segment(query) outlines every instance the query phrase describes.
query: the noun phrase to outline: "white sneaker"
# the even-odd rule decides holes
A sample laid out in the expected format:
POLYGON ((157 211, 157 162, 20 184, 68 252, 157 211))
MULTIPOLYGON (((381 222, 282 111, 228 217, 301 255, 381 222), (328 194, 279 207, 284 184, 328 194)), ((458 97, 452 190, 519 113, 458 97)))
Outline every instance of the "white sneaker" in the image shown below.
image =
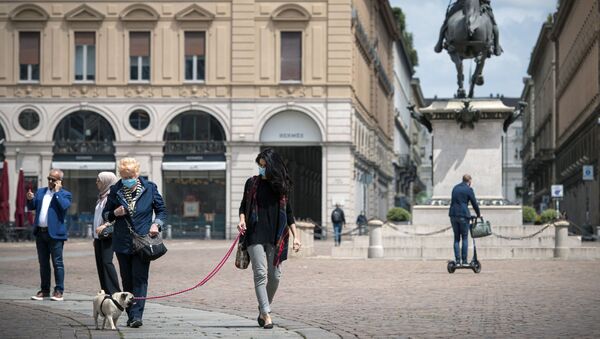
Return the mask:
POLYGON ((31 296, 31 300, 43 301, 44 297, 49 297, 49 294, 47 293, 43 293, 42 291, 38 291, 36 295, 35 296, 31 296))
POLYGON ((56 301, 62 301, 64 300, 62 292, 56 291, 53 293, 53 297, 52 295, 51 300, 56 301))

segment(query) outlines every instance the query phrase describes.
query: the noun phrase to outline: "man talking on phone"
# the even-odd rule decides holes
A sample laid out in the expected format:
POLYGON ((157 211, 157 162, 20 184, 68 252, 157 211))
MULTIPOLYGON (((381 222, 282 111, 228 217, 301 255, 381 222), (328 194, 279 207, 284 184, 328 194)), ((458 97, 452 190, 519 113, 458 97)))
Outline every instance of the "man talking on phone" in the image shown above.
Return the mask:
POLYGON ((28 210, 36 210, 33 233, 36 239, 36 246, 40 268, 41 286, 36 295, 31 297, 32 300, 42 300, 48 297, 54 301, 62 301, 64 290, 64 278, 63 245, 67 238, 67 229, 64 221, 72 199, 72 194, 62 187, 63 172, 58 169, 52 169, 47 178, 49 187, 39 188, 35 194, 30 190, 26 193, 28 210), (54 270, 55 284, 54 291, 50 297, 51 280, 50 259, 54 270))

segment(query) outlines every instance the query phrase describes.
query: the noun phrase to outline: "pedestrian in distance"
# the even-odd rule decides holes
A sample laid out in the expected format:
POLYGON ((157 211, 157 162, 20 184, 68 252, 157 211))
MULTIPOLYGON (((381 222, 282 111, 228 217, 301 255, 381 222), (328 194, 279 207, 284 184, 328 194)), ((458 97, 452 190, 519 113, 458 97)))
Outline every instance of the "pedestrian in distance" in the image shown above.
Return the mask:
POLYGON ((341 233, 342 229, 346 222, 344 213, 339 204, 336 204, 334 209, 332 212, 331 216, 331 220, 333 224, 334 232, 334 238, 335 246, 339 246, 341 243, 341 233))
POLYGON ((359 235, 367 234, 366 233, 365 229, 368 223, 367 217, 365 216, 364 211, 361 211, 357 218, 356 223, 359 229, 359 235))
POLYGON ((280 156, 272 149, 268 148, 258 154, 255 160, 258 166, 259 175, 248 178, 245 184, 244 195, 239 208, 240 221, 238 225, 238 230, 243 236, 242 242, 247 249, 252 266, 256 297, 258 302, 259 315, 257 319, 259 326, 268 329, 273 328, 273 323, 270 315, 272 302, 278 287, 281 275, 281 263, 287 259, 289 233, 293 238, 293 248, 296 252, 300 250, 301 244, 297 234, 292 208, 288 199, 292 188, 292 181, 289 176, 287 168, 280 156))
POLYGON ((468 238, 471 216, 468 205, 470 202, 478 218, 482 217, 480 211, 473 189, 471 188, 472 182, 472 178, 469 174, 465 174, 462 179, 462 182, 458 184, 453 188, 451 196, 451 202, 449 210, 449 215, 454 235, 454 250, 456 265, 469 266, 468 259, 468 238), (459 246, 462 237, 462 248, 459 246))
MULTIPOLYGON (((144 235, 157 236, 160 232, 166 218, 166 211, 163 199, 155 183, 140 177, 140 164, 135 158, 124 158, 119 161, 118 169, 121 179, 114 185, 110 189, 103 212, 104 219, 110 222, 114 221, 113 240, 113 249, 116 254, 119 265, 120 273, 124 291, 133 293, 134 297, 146 297, 147 293, 150 262, 144 259, 133 251, 131 231, 143 236, 144 235)), ((145 303, 145 299, 139 299, 126 309, 128 315, 127 326, 137 328, 143 325, 143 315, 145 303)))
POLYGON ((50 296, 51 279, 50 258, 52 261, 52 266, 54 271, 55 285, 51 300, 58 301, 63 301, 65 271, 63 257, 64 242, 68 239, 68 234, 64 219, 71 204, 72 194, 63 188, 62 183, 64 173, 58 169, 51 169, 47 178, 49 187, 39 188, 35 194, 30 190, 26 194, 28 210, 36 210, 33 233, 36 240, 36 246, 39 264, 41 283, 40 290, 30 299, 38 301, 50 296))
POLYGON ((112 234, 109 229, 113 227, 111 223, 104 220, 102 213, 106 203, 110 187, 115 184, 118 180, 115 174, 111 172, 100 172, 96 179, 96 185, 99 193, 95 208, 94 219, 93 245, 97 270, 101 289, 110 295, 121 291, 119 285, 118 276, 113 261, 112 234))

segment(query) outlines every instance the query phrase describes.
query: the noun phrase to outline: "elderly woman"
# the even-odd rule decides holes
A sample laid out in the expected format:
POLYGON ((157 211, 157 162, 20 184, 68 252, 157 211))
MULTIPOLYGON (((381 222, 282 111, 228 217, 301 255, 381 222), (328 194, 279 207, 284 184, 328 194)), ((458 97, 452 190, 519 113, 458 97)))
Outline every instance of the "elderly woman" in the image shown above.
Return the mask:
POLYGON ((111 172, 102 172, 97 175, 96 184, 99 193, 95 209, 94 220, 94 225, 95 229, 93 245, 94 246, 95 258, 101 289, 111 295, 116 292, 120 291, 118 278, 113 261, 112 236, 104 237, 99 237, 110 224, 104 221, 102 213, 106 203, 110 187, 115 184, 118 180, 115 174, 111 172))
MULTIPOLYGON (((139 177, 140 171, 140 164, 135 158, 124 158, 119 161, 118 170, 121 178, 115 185, 111 187, 103 214, 106 221, 115 221, 113 236, 113 249, 117 256, 124 291, 131 292, 137 297, 145 297, 147 293, 150 262, 144 260, 137 254, 133 252, 130 228, 139 235, 157 236, 160 231, 166 217, 166 212, 163 199, 154 183, 139 177)), ((128 317, 127 326, 137 328, 143 325, 142 319, 146 300, 142 299, 136 301, 133 305, 127 308, 128 317)))
POLYGON ((280 264, 287 259, 289 236, 293 236, 293 250, 297 252, 301 246, 301 242, 297 236, 294 216, 288 199, 292 186, 292 182, 289 176, 287 168, 280 156, 273 149, 269 148, 258 154, 255 161, 258 166, 259 175, 251 177, 246 181, 244 195, 239 208, 240 221, 238 225, 238 231, 244 235, 243 242, 247 249, 252 265, 255 290, 260 314, 257 319, 258 325, 268 330, 274 327, 270 315, 272 303, 279 284, 281 273, 280 264))

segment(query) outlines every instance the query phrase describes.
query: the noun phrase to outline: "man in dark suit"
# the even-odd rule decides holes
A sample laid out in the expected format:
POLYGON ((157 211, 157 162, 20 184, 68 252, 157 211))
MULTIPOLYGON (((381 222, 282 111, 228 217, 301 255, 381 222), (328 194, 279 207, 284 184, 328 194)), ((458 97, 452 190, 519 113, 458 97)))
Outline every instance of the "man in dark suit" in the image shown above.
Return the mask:
POLYGON ((71 204, 71 193, 62 188, 63 171, 57 169, 52 169, 47 177, 48 183, 48 187, 38 189, 35 195, 30 189, 27 193, 27 209, 36 211, 33 234, 36 238, 36 246, 40 268, 41 288, 36 295, 30 298, 34 300, 42 300, 46 297, 50 297, 51 274, 50 265, 50 257, 52 260, 52 265, 54 269, 55 283, 55 288, 50 300, 59 301, 63 301, 64 282, 63 244, 67 239, 67 229, 64 222, 67 211, 71 204))
POLYGON ((462 258, 462 266, 468 266, 467 256, 468 254, 468 244, 469 222, 471 215, 469 210, 468 203, 470 202, 477 215, 478 218, 481 217, 480 210, 472 188, 471 189, 472 178, 469 174, 465 174, 462 179, 462 183, 456 185, 452 191, 449 213, 450 218, 454 234, 454 252, 457 265, 461 265, 461 256, 462 258), (460 251, 460 241, 462 237, 462 254, 460 251))

